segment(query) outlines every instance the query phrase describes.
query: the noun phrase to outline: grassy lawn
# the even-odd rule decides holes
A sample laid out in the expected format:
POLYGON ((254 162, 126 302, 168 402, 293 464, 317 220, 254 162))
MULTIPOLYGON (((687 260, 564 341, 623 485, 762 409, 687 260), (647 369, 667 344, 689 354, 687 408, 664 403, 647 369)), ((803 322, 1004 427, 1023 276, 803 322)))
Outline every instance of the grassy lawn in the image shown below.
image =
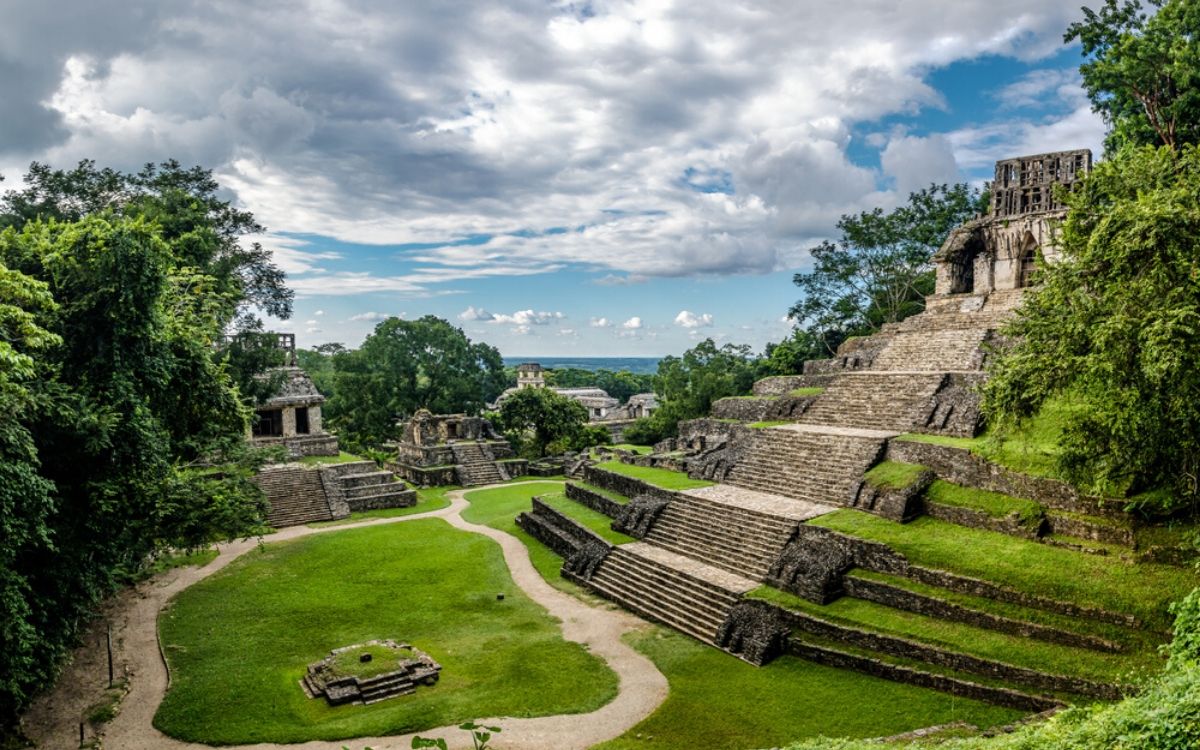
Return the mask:
POLYGON ((514 519, 518 514, 529 510, 531 497, 535 495, 561 492, 564 485, 561 481, 528 482, 532 487, 517 486, 469 492, 464 496, 471 505, 461 513, 463 518, 471 522, 492 527, 515 536, 527 547, 532 563, 542 577, 554 587, 590 602, 599 600, 579 586, 561 577, 560 572, 563 560, 550 549, 516 526, 514 519))
POLYGON ((620 738, 597 746, 594 750, 744 750, 748 748, 779 746, 788 742, 819 735, 854 737, 886 736, 918 728, 960 720, 987 727, 1010 722, 1020 717, 1020 712, 920 688, 827 667, 786 656, 757 668, 681 635, 654 626, 625 636, 632 646, 653 660, 670 682, 670 694, 663 706, 620 738))
POLYGON ((636 541, 634 538, 613 530, 611 527, 613 519, 569 498, 562 491, 541 496, 544 503, 552 508, 561 512, 568 517, 584 526, 612 544, 623 544, 636 541))
POLYGON ((1115 654, 1058 645, 895 609, 873 602, 845 597, 823 607, 766 585, 751 592, 751 597, 767 600, 793 610, 809 613, 839 623, 916 640, 952 651, 1051 673, 1076 676, 1104 682, 1127 683, 1160 668, 1163 662, 1153 651, 1115 654))
POLYGON ((791 422, 787 420, 766 420, 764 421, 759 421, 747 424, 748 427, 756 429, 764 429, 782 426, 784 425, 791 424, 791 422))
POLYGON ((623 505, 628 503, 630 498, 594 485, 579 481, 573 483, 591 492, 600 495, 609 499, 616 503, 623 505))
POLYGON ((628 451, 640 455, 648 455, 653 453, 653 446, 638 445, 627 443, 621 443, 619 444, 614 444, 608 447, 615 449, 628 451))
POLYGON ((1039 517, 1044 510, 1041 505, 1033 501, 989 491, 966 487, 942 480, 935 480, 926 491, 925 497, 932 502, 958 507, 968 508, 982 511, 993 517, 1004 517, 1014 513, 1024 518, 1039 517))
POLYGON ((327 740, 407 732, 493 715, 530 716, 591 711, 615 696, 616 676, 579 645, 562 641, 557 622, 514 587, 497 546, 490 539, 454 529, 438 518, 399 524, 348 530, 264 546, 180 594, 160 618, 160 634, 172 671, 172 686, 155 718, 155 725, 172 736, 209 744, 327 740), (333 648, 388 637, 411 643, 443 664, 440 682, 410 695, 368 706, 329 707, 324 701, 307 699, 297 684, 307 664, 323 658, 333 648))
POLYGON ((927 468, 921 465, 890 461, 883 461, 866 472, 864 479, 872 486, 889 489, 902 489, 914 483, 917 479, 927 468))
POLYGON ((379 509, 352 513, 347 518, 327 521, 314 522, 306 525, 316 528, 321 527, 343 525, 376 518, 386 518, 404 516, 438 510, 450 506, 450 501, 447 495, 450 491, 460 488, 454 486, 443 486, 417 490, 417 503, 412 507, 379 509))
POLYGON ((298 462, 307 465, 334 464, 355 462, 368 460, 356 455, 342 451, 336 456, 306 456, 299 459, 298 462))
POLYGON ((885 543, 917 564, 984 579, 1024 592, 1135 615, 1154 628, 1166 629, 1172 621, 1166 609, 1169 603, 1183 598, 1196 584, 1196 574, 1191 570, 1153 563, 1130 564, 1113 557, 1084 554, 984 530, 966 528, 924 516, 904 525, 856 510, 842 509, 813 520, 808 523, 862 538, 885 543))
POLYGON ((597 464, 598 468, 605 469, 613 472, 640 479, 663 489, 672 490, 680 490, 712 486, 713 482, 702 480, 691 479, 684 473, 660 468, 636 466, 615 461, 610 461, 597 464))

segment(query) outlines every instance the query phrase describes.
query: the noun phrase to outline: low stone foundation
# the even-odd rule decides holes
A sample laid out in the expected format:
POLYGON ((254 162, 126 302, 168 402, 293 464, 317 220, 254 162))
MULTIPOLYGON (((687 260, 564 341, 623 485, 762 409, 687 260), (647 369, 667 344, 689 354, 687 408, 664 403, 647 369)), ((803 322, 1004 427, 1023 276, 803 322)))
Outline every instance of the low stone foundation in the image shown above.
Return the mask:
POLYGON ((854 508, 872 513, 902 523, 908 522, 920 515, 923 506, 922 497, 925 491, 934 480, 935 476, 931 470, 924 470, 910 484, 899 488, 875 485, 866 480, 860 482, 849 505, 854 508))
POLYGON ((615 518, 619 516, 624 506, 608 497, 573 482, 567 482, 565 492, 567 497, 587 507, 611 518, 615 518))
POLYGON ((398 476, 416 486, 422 488, 452 485, 458 482, 457 466, 453 465, 428 467, 419 467, 402 464, 390 460, 385 466, 398 476))

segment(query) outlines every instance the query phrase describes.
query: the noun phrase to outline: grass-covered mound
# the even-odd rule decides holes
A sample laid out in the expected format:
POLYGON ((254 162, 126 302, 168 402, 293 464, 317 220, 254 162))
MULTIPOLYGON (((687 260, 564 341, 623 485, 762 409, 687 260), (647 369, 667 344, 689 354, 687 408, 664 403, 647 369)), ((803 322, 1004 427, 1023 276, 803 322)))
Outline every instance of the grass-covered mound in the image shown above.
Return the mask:
POLYGON ((528 716, 590 711, 610 700, 616 691, 616 676, 580 646, 562 640, 556 621, 514 587, 496 543, 481 536, 453 529, 442 520, 429 519, 384 526, 341 531, 265 546, 181 593, 159 620, 162 641, 172 672, 172 685, 154 721, 157 727, 175 737, 211 744, 286 742, 402 733, 493 715, 528 716), (444 666, 439 684, 429 689, 369 706, 328 707, 324 701, 307 699, 297 683, 308 664, 326 656, 331 649, 377 638, 395 638, 421 648, 444 666))
POLYGON ((663 706, 618 739, 597 746, 597 750, 650 750, 737 749, 776 746, 816 734, 866 737, 890 735, 925 726, 962 721, 985 727, 1016 721, 1021 712, 783 656, 764 667, 756 667, 678 633, 654 627, 626 637, 635 648, 649 657, 668 678, 671 692, 663 706))
POLYGON ((609 461, 598 463, 596 467, 642 480, 648 483, 667 490, 683 490, 710 486, 715 483, 710 481, 693 479, 681 472, 654 467, 646 467, 627 464, 617 461, 609 461))

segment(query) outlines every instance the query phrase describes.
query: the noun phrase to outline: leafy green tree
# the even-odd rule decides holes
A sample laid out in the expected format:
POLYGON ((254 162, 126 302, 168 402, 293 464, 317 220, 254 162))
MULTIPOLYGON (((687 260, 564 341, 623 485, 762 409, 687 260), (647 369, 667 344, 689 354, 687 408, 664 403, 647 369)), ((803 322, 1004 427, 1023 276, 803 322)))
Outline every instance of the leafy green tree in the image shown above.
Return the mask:
POLYGON ((766 346, 761 364, 761 374, 765 376, 772 375, 790 375, 802 373, 804 363, 810 360, 827 357, 830 347, 835 350, 842 340, 837 331, 828 331, 818 334, 803 328, 795 328, 791 336, 777 343, 770 343, 766 346))
MULTIPOLYGON (((1149 147, 1123 151, 1116 159, 1102 163, 1067 198, 1070 210, 1061 233, 1062 259, 1039 269, 1040 285, 1031 290, 1006 332, 1016 343, 993 359, 983 404, 991 422, 1002 429, 1034 413, 1052 396, 1065 396, 1078 405, 1065 418, 1060 464, 1067 477, 1092 491, 1140 493, 1167 484, 1177 502, 1196 503, 1200 491, 1200 264, 1200 149, 1189 145, 1178 151, 1149 147)), ((1148 510, 1170 510, 1170 502, 1160 493, 1142 499, 1148 510)))
POLYGON ((397 418, 410 415, 422 407, 436 413, 476 413, 499 395, 505 385, 502 362, 498 350, 484 343, 472 343, 461 330, 434 316, 426 316, 414 321, 391 318, 380 323, 357 350, 339 352, 331 358, 336 373, 333 390, 325 409, 332 425, 352 447, 375 447, 393 436, 397 418))
POLYGON ((965 184, 934 185, 910 195, 908 203, 887 213, 881 207, 855 215, 843 215, 837 226, 842 235, 837 243, 826 241, 811 249, 814 270, 794 275, 793 281, 804 295, 788 312, 810 335, 820 340, 829 355, 846 336, 870 334, 886 323, 896 322, 924 310, 924 296, 932 292, 934 279, 931 258, 951 229, 980 213, 986 206, 986 198, 965 184))
POLYGON ((660 361, 655 381, 655 390, 659 397, 660 408, 649 417, 638 420, 626 430, 625 436, 631 443, 650 444, 676 434, 678 421, 705 416, 710 412, 712 402, 720 398, 749 394, 758 373, 757 361, 748 345, 726 344, 718 348, 712 339, 706 339, 687 351, 680 357, 669 356, 660 361))
POLYGON ((516 442, 526 448, 521 452, 529 458, 543 457, 550 451, 557 453, 570 449, 581 449, 594 444, 595 434, 586 429, 589 421, 587 409, 577 401, 559 394, 548 388, 524 388, 507 397, 500 406, 498 417, 499 426, 516 442))
POLYGON ((1111 154, 1124 145, 1165 145, 1169 147, 1200 143, 1200 6, 1192 0, 1148 0, 1153 13, 1146 13, 1140 0, 1107 0, 1098 11, 1083 7, 1084 19, 1071 25, 1065 35, 1065 42, 1080 41, 1085 61, 1079 68, 1094 110, 1102 115, 1111 128, 1106 145, 1111 154))
POLYGON ((654 374, 636 374, 627 370, 615 371, 602 368, 594 371, 577 368, 554 368, 545 372, 547 385, 560 388, 593 387, 603 389, 611 396, 624 403, 634 394, 649 392, 653 390, 654 374))

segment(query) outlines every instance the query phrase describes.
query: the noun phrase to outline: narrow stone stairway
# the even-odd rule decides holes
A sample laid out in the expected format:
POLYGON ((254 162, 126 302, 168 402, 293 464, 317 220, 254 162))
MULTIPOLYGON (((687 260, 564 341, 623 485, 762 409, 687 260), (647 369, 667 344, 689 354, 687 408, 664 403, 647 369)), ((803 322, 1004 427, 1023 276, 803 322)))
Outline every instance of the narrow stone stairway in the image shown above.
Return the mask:
POLYGON ((506 480, 494 459, 486 449, 476 441, 462 441, 449 444, 459 466, 459 478, 461 486, 476 486, 501 482, 506 480))

